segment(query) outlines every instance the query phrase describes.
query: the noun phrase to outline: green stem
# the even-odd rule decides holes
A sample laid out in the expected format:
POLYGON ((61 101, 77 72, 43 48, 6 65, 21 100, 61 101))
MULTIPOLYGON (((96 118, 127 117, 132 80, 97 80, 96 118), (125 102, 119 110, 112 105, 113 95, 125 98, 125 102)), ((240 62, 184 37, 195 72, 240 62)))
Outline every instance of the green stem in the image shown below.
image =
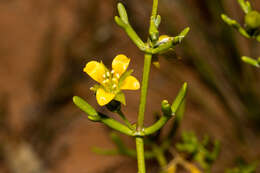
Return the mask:
MULTIPOLYGON (((143 126, 144 116, 146 104, 147 93, 149 77, 151 63, 152 55, 150 54, 145 54, 144 61, 143 77, 141 90, 141 94, 139 110, 137 126, 137 131, 139 131, 139 132, 143 130, 143 126)), ((145 167, 144 148, 144 144, 143 137, 136 137, 136 147, 137 151, 138 169, 138 173, 145 173, 145 167)))
MULTIPOLYGON (((137 132, 139 132, 139 133, 143 130, 144 116, 146 105, 147 94, 149 78, 150 68, 151 66, 152 54, 145 53, 144 60, 143 76, 141 90, 140 102, 138 115, 137 128, 137 132)), ((144 141, 143 137, 138 137, 137 135, 136 140, 137 159, 138 163, 138 173, 145 173, 146 171, 145 166, 144 147, 144 141)), ((152 16, 156 17, 158 4, 158 0, 154 0, 153 3, 152 16)), ((150 28, 149 31, 151 29, 151 25, 150 24, 150 28)))
POLYGON ((134 130, 133 127, 129 121, 125 116, 121 110, 118 110, 117 112, 118 114, 122 119, 129 129, 134 130))
POLYGON ((171 117, 172 116, 165 116, 163 115, 156 123, 144 129, 144 135, 149 135, 154 133, 163 127, 168 121, 171 117))
POLYGON ((138 173, 144 173, 146 172, 145 165, 144 149, 144 142, 143 137, 136 137, 136 147, 137 155, 138 169, 138 173))
POLYGON ((158 0, 154 0, 153 3, 152 11, 152 15, 151 16, 155 18, 157 14, 158 4, 158 0))
POLYGON ((143 75, 141 91, 140 103, 138 116, 137 129, 138 131, 142 131, 143 127, 144 116, 146 104, 147 94, 148 85, 150 69, 151 65, 152 55, 150 54, 145 54, 144 61, 143 75))
POLYGON ((108 126, 109 127, 122 133, 130 136, 134 136, 134 131, 133 131, 126 126, 120 123, 115 120, 104 115, 101 115, 101 117, 100 122, 101 122, 108 126))

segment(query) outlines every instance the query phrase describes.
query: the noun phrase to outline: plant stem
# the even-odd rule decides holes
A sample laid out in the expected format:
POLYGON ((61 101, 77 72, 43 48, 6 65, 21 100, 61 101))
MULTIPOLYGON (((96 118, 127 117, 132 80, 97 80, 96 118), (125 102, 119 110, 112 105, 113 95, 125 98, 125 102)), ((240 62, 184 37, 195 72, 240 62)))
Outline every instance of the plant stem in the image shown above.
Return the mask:
POLYGON ((150 54, 145 54, 144 59, 143 77, 142 81, 141 92, 140 103, 138 116, 137 129, 139 131, 141 131, 143 128, 144 115, 146 106, 147 93, 149 77, 150 69, 151 65, 152 55, 150 54))
POLYGON ((154 17, 156 17, 157 13, 158 5, 158 0, 153 0, 152 14, 151 16, 154 17))
POLYGON ((143 137, 136 137, 136 147, 137 155, 138 169, 138 173, 145 173, 146 171, 145 164, 144 149, 144 142, 143 137))
POLYGON ((109 127, 122 133, 127 135, 132 136, 134 135, 134 131, 130 129, 126 126, 113 119, 108 117, 104 115, 99 114, 101 115, 100 123, 101 122, 109 127))
POLYGON ((149 135, 154 133, 163 127, 168 121, 171 117, 172 116, 167 116, 163 115, 156 123, 144 129, 144 133, 145 135, 149 135))
MULTIPOLYGON (((138 115, 137 128, 137 132, 139 132, 143 130, 144 116, 146 106, 147 92, 148 88, 149 76, 151 66, 152 54, 145 53, 144 57, 144 61, 143 76, 141 90, 140 102, 138 115)), ((138 137, 137 135, 136 140, 136 149, 137 153, 138 169, 138 173, 145 173, 146 171, 145 166, 144 147, 144 142, 143 137, 138 137)), ((153 0, 153 4, 152 15, 155 18, 157 14, 158 2, 158 0, 153 0)), ((150 24, 150 28, 151 30, 151 26, 150 24)))
MULTIPOLYGON (((141 91, 140 103, 139 110, 137 126, 137 131, 141 131, 143 130, 143 126, 144 116, 146 105, 147 92, 148 86, 150 69, 152 56, 151 54, 145 54, 144 59, 143 77, 141 91)), ((143 137, 136 137, 136 148, 137 152, 138 168, 138 173, 145 173, 145 165, 144 148, 144 144, 143 137)))

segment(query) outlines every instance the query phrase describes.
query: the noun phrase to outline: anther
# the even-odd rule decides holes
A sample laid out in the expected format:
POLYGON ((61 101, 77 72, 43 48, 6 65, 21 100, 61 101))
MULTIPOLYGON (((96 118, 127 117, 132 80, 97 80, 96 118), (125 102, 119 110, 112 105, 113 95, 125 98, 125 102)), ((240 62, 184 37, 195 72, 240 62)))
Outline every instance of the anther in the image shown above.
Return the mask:
POLYGON ((101 82, 104 84, 105 84, 109 82, 109 79, 107 79, 101 82))
POLYGON ((114 83, 112 86, 112 89, 116 89, 117 87, 116 83, 115 85, 114 83))
POLYGON ((113 82, 115 82, 119 79, 116 79, 114 76, 112 79, 113 82))

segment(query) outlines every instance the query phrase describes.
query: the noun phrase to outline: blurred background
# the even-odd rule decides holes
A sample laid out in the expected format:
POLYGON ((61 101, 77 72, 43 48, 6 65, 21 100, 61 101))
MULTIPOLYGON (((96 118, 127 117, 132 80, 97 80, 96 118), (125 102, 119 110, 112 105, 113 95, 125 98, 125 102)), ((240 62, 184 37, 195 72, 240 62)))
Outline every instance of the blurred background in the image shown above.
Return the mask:
MULTIPOLYGON (((0 173, 105 173, 136 172, 136 160, 120 156, 109 157, 95 154, 90 150, 95 146, 106 148, 114 148, 108 134, 110 130, 101 124, 90 122, 84 114, 72 104, 72 95, 79 95, 105 114, 107 110, 98 108, 94 95, 89 89, 95 82, 81 70, 89 60, 102 60, 109 68, 113 59, 117 54, 122 53, 131 58, 130 68, 135 70, 133 74, 141 80, 143 61, 143 55, 120 28, 116 26, 113 18, 116 14, 116 0, 66 0, 60 1, 46 0, 42 1, 26 0, 0 0, 0 137, 0 173)), ((226 168, 234 166, 235 161, 239 156, 250 162, 260 158, 260 125, 260 70, 240 62, 240 56, 245 55, 256 57, 260 56, 260 44, 252 40, 246 39, 224 24, 220 17, 220 13, 225 13, 243 23, 243 13, 235 0, 159 0, 159 13, 162 17, 161 34, 176 35, 187 26, 192 29, 182 44, 176 47, 176 52, 159 57, 161 68, 152 67, 151 72, 145 125, 152 124, 153 113, 160 110, 160 103, 162 99, 173 100, 183 82, 187 81, 189 86, 186 111, 179 131, 186 130, 194 131, 199 138, 207 134, 213 139, 218 139, 221 143, 221 153, 213 168, 212 172, 223 172, 226 168)), ((146 40, 150 14, 153 0, 124 0, 132 25, 143 40, 146 40)), ((130 121, 134 123, 137 117, 137 113, 140 91, 134 92, 126 92, 127 104, 123 109, 130 121)), ((254 8, 260 10, 260 1, 251 1, 254 8)), ((130 147, 134 147, 134 140, 124 137, 130 147)), ((148 171, 153 173, 153 163, 148 163, 148 171)))

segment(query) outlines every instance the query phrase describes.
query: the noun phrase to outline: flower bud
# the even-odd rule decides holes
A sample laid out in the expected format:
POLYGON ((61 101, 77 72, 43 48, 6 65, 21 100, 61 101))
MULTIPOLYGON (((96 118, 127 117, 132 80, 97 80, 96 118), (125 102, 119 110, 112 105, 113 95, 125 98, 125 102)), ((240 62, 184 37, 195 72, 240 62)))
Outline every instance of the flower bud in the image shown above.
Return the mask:
POLYGON ((256 11, 253 11, 249 12, 247 15, 246 13, 245 19, 245 23, 248 27, 252 29, 256 29, 256 28, 260 27, 260 13, 256 11))
POLYGON ((167 100, 163 100, 161 104, 162 111, 165 116, 171 116, 172 114, 171 106, 168 102, 167 100))

